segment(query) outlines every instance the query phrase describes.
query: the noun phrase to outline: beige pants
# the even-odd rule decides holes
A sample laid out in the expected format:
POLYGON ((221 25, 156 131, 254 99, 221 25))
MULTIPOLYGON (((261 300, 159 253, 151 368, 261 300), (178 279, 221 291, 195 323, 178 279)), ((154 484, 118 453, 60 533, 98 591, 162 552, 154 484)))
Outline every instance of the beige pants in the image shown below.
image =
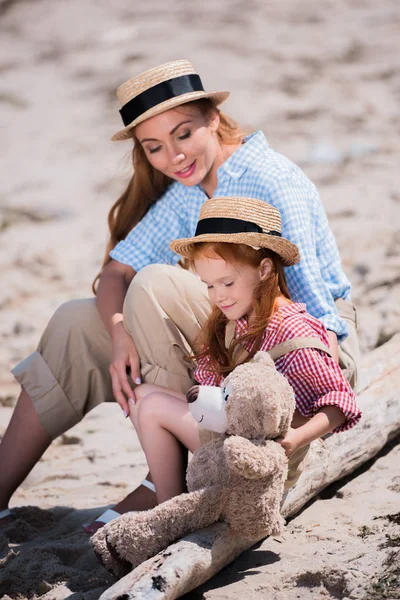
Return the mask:
POLYGON ((360 358, 359 346, 357 332, 358 325, 356 309, 352 303, 342 299, 337 299, 335 302, 339 316, 346 321, 348 328, 348 336, 339 347, 339 364, 344 375, 349 382, 352 388, 356 390, 357 380, 357 374, 360 358))
MULTIPOLYGON (((109 368, 111 360, 111 340, 97 309, 94 299, 73 300, 64 304, 55 312, 41 338, 38 349, 13 369, 13 374, 32 399, 40 421, 53 439, 76 424, 93 408, 104 401, 114 401, 109 368)), ((123 309, 125 326, 134 339, 141 361, 141 375, 144 382, 153 383, 186 392, 193 382, 192 375, 193 365, 184 358, 191 352, 194 341, 210 310, 210 306, 205 287, 193 274, 183 269, 165 265, 151 265, 140 271, 134 278, 128 290, 123 309)))
MULTIPOLYGON (((104 401, 113 401, 109 367, 111 359, 111 341, 96 307, 94 299, 72 301, 62 305, 54 314, 40 340, 38 349, 13 369, 13 374, 32 399, 40 421, 53 439, 75 425, 93 408, 104 401)), ((167 265, 151 265, 140 271, 134 278, 128 290, 123 309, 125 327, 134 339, 141 361, 141 375, 144 382, 153 383, 185 392, 193 382, 192 376, 193 364, 185 358, 191 353, 194 341, 210 310, 210 306, 205 287, 191 272, 167 265)), ((351 348, 357 340, 355 330, 351 344, 345 355, 345 365, 351 369, 351 348)))

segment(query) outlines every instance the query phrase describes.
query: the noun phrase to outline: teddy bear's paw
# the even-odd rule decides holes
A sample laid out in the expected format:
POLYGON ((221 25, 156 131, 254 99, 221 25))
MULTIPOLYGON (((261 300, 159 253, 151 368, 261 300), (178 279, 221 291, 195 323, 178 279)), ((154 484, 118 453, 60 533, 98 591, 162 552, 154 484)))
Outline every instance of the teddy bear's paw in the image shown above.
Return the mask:
POLYGON ((151 531, 149 530, 148 515, 144 512, 140 513, 127 513, 115 520, 107 524, 106 535, 106 544, 109 552, 115 561, 122 565, 130 570, 137 566, 152 554, 146 551, 146 549, 151 537, 151 531))
POLYGON ((273 528, 272 535, 280 535, 283 533, 286 523, 284 519, 281 515, 278 515, 276 520, 274 524, 273 523, 273 528))
POLYGON ((123 576, 132 569, 130 564, 128 570, 124 562, 114 558, 114 554, 110 552, 109 546, 107 542, 107 534, 104 527, 103 527, 94 534, 91 539, 95 555, 99 561, 105 568, 107 570, 114 575, 119 578, 123 576))
POLYGON ((112 560, 113 564, 113 570, 115 575, 116 573, 118 577, 122 577, 128 573, 132 570, 132 564, 120 556, 117 550, 110 541, 108 536, 106 536, 106 544, 107 548, 112 560), (118 571, 118 573, 115 572, 118 571))

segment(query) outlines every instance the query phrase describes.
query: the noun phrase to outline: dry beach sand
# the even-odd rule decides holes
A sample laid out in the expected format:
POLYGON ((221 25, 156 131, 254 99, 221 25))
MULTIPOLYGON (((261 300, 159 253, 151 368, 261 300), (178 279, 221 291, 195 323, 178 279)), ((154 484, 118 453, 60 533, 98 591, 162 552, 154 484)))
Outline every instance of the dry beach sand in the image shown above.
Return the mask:
MULTIPOLYGON (((35 348, 41 332, 55 308, 65 300, 90 295, 90 283, 99 268, 107 236, 105 215, 124 186, 129 172, 129 143, 112 144, 109 139, 120 125, 114 93, 120 83, 137 72, 169 60, 188 57, 203 75, 206 88, 232 90, 225 109, 242 123, 265 132, 272 146, 299 164, 318 186, 340 249, 344 266, 354 286, 353 297, 359 308, 361 346, 365 353, 400 331, 400 234, 399 117, 400 83, 399 55, 400 7, 397 0, 278 0, 224 0, 193 3, 181 0, 113 1, 0 0, 0 117, 1 137, 0 216, 0 259, 2 278, 0 293, 0 435, 5 431, 18 390, 8 370, 35 348)), ((0 535, 0 598, 59 600, 94 600, 114 581, 95 560, 80 526, 134 487, 147 471, 135 434, 112 403, 95 410, 83 422, 52 446, 13 498, 18 519, 0 535)), ((236 598, 289 600, 314 598, 358 599, 399 598, 399 531, 398 515, 400 504, 400 445, 395 441, 353 478, 330 488, 288 524, 283 539, 269 539, 245 555, 187 598, 230 599, 236 598)))

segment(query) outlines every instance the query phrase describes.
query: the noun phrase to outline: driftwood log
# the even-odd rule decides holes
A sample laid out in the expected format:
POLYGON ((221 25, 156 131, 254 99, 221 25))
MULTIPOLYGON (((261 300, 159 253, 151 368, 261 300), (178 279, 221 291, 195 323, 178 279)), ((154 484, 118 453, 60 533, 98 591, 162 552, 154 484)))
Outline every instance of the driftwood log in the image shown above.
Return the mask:
MULTIPOLYGON (((298 482, 288 493, 282 506, 282 514, 286 517, 291 516, 304 506, 306 502, 327 486, 352 472, 358 467, 376 455, 390 439, 400 432, 400 333, 385 344, 363 357, 357 395, 359 405, 364 415, 358 425, 349 431, 314 442, 308 455, 306 467, 298 482)), ((217 523, 207 529, 188 535, 154 557, 146 561, 103 593, 100 600, 168 600, 177 598, 195 588, 209 579, 241 553, 259 540, 252 541, 232 535, 225 524, 217 523)))

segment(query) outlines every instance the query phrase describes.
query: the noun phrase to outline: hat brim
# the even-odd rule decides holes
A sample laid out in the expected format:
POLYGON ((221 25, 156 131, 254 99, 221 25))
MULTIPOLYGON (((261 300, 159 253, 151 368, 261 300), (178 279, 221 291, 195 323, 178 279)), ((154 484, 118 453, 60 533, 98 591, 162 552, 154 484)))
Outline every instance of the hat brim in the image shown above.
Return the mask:
POLYGON ((148 110, 141 115, 127 126, 115 134, 111 139, 114 141, 118 141, 132 138, 131 130, 140 123, 150 118, 168 110, 189 102, 204 98, 208 98, 214 102, 216 106, 217 106, 226 100, 230 94, 229 92, 208 92, 201 91, 197 92, 192 92, 180 95, 163 102, 148 110))
POLYGON ((297 246, 285 238, 261 233, 245 232, 247 233, 225 234, 216 233, 212 234, 202 234, 192 238, 184 238, 172 241, 169 246, 173 251, 185 258, 189 256, 193 250, 194 245, 201 242, 219 242, 241 244, 269 249, 277 253, 281 258, 285 266, 291 266, 300 262, 300 254, 297 246))

